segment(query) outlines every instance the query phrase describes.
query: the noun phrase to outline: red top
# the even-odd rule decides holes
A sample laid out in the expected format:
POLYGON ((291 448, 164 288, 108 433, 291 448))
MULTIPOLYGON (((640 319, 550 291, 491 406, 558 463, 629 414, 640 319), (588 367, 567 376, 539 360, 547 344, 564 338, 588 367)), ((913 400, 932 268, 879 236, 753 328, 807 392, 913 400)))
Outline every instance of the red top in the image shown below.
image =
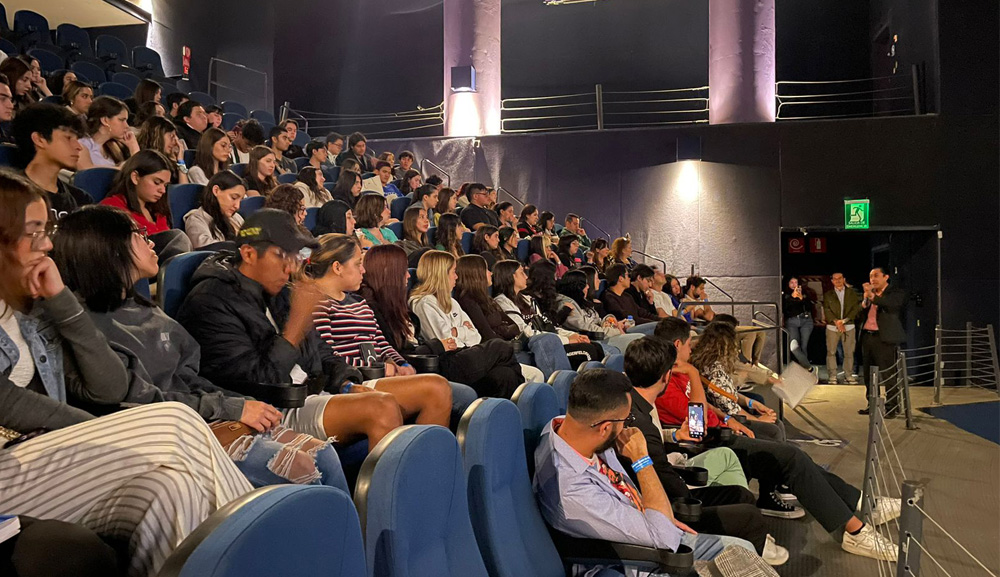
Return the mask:
POLYGON ((115 195, 103 199, 99 204, 111 206, 121 209, 127 212, 140 227, 144 227, 148 235, 156 234, 171 229, 165 215, 157 215, 155 223, 148 220, 140 213, 136 213, 129 210, 124 195, 115 195))
MULTIPOLYGON (((655 405, 658 416, 662 423, 669 426, 675 425, 679 427, 688 416, 689 392, 688 394, 689 375, 675 371, 671 373, 671 377, 663 394, 657 398, 655 405)), ((708 410, 705 416, 707 427, 712 428, 721 427, 721 421, 713 411, 708 410)))

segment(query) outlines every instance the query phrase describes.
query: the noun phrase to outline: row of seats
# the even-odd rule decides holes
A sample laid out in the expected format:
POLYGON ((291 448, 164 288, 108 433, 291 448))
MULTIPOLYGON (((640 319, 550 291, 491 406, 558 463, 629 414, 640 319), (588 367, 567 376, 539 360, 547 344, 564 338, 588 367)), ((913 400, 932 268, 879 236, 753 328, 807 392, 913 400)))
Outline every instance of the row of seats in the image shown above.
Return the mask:
POLYGON ((488 398, 477 400, 464 414, 455 436, 443 427, 420 425, 403 426, 386 436, 364 461, 352 505, 346 493, 333 487, 288 486, 270 487, 255 491, 217 511, 183 542, 164 565, 161 576, 253 577, 274 574, 276 559, 282 574, 318 574, 349 577, 433 575, 437 577, 562 577, 572 563, 613 564, 677 575, 689 573, 693 557, 686 547, 676 554, 643 547, 586 539, 576 539, 549 532, 536 503, 530 480, 534 452, 545 424, 561 413, 554 387, 529 382, 518 389, 511 400, 488 398))

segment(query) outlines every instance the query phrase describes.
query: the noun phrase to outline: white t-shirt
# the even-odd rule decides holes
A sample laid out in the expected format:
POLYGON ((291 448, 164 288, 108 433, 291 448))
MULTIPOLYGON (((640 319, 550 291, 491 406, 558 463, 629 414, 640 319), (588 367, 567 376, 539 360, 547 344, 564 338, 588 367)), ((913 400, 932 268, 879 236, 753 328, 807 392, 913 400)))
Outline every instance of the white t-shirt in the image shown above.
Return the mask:
POLYGON ((675 308, 669 296, 663 291, 654 290, 652 290, 654 307, 661 309, 671 316, 674 315, 675 308))
POLYGON ((24 339, 18 323, 12 309, 7 306, 4 301, 0 300, 0 311, 5 311, 0 318, 0 328, 6 333, 18 350, 19 354, 18 361, 13 367, 8 377, 13 384, 22 388, 27 386, 35 375, 35 367, 28 344, 24 339))

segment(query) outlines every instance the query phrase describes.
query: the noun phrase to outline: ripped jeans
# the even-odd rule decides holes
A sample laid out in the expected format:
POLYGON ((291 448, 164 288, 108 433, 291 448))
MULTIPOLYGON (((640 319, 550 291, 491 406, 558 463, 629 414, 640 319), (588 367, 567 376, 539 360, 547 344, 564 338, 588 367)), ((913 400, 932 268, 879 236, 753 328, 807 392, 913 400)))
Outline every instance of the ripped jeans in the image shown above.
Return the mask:
POLYGON ((298 433, 282 426, 277 426, 268 432, 241 436, 224 448, 236 466, 255 488, 278 484, 309 484, 333 486, 349 492, 345 476, 338 455, 329 440, 323 441, 308 435, 298 433))

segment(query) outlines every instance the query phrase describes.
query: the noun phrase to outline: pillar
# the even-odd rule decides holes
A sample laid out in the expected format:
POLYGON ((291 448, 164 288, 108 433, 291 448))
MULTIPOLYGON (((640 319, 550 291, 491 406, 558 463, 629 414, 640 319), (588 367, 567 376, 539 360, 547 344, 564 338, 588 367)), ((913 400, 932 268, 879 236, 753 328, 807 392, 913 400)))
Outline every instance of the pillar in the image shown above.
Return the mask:
POLYGON ((759 122, 773 122, 775 118, 775 0, 709 0, 709 87, 710 109, 709 120, 711 124, 759 122))
POLYGON ((501 0, 443 0, 444 63, 444 112, 446 136, 476 136, 500 133, 501 77, 501 0), (464 92, 454 93, 451 89, 451 67, 470 65, 475 68, 477 89, 475 93, 464 92))

